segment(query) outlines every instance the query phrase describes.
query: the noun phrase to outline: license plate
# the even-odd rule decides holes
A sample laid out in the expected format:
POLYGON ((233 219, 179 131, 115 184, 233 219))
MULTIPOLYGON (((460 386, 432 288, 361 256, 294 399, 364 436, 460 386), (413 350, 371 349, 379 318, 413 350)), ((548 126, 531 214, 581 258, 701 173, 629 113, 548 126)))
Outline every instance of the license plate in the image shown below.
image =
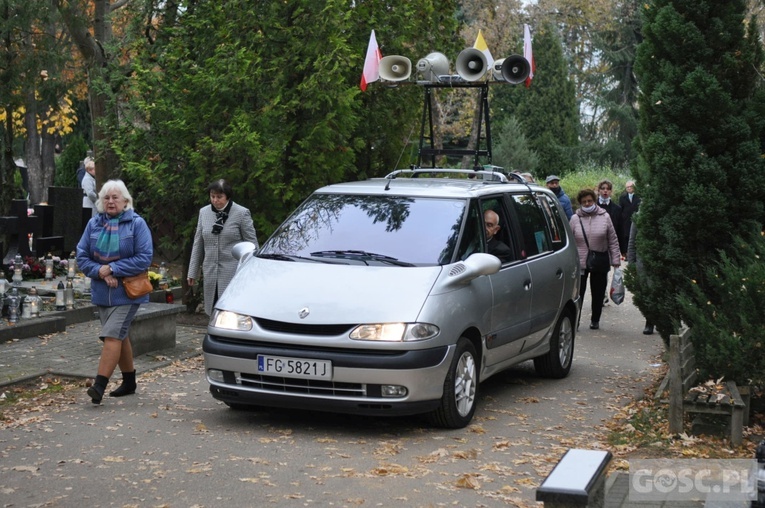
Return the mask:
POLYGON ((332 361, 261 355, 257 355, 258 373, 286 377, 308 379, 332 379, 332 361))

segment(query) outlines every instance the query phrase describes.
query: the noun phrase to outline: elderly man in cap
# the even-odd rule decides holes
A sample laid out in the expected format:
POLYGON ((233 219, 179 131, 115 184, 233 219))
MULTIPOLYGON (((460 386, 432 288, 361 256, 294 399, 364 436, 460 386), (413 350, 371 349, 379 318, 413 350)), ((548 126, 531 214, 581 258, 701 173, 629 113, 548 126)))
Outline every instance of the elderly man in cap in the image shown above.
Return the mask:
POLYGON ((570 199, 560 186, 560 178, 555 175, 551 175, 546 178, 546 186, 555 194, 561 205, 568 219, 572 218, 573 211, 570 199))

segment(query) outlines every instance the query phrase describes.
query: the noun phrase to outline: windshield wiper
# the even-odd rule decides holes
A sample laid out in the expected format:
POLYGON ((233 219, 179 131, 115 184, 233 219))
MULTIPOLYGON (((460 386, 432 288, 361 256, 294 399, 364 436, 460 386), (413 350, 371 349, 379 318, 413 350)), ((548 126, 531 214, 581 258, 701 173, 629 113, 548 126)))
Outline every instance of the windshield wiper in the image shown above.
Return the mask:
POLYGON ((365 262, 369 260, 381 262, 397 266, 408 267, 416 266, 411 263, 400 261, 396 258, 390 256, 358 250, 329 250, 325 251, 312 252, 310 256, 321 257, 338 257, 348 259, 357 259, 365 262))
POLYGON ((258 255, 259 258, 270 259, 295 262, 298 260, 308 261, 317 263, 334 264, 338 264, 340 263, 307 257, 291 255, 282 254, 278 253, 269 253, 267 254, 262 254, 258 255))

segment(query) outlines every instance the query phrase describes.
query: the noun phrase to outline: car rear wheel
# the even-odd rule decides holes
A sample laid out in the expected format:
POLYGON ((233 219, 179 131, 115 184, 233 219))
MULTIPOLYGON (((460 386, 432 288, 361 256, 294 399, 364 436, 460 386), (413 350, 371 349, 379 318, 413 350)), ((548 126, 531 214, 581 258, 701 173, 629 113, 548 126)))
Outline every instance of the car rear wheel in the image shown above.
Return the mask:
POLYGON ((574 341, 575 337, 574 332, 573 321, 570 312, 563 312, 559 318, 553 330, 550 346, 550 350, 547 354, 534 358, 534 362, 535 370, 540 376, 557 379, 566 377, 570 371, 573 359, 574 345, 574 341))
POLYGON ((475 412, 478 381, 478 365, 475 347, 467 338, 462 337, 458 340, 455 353, 444 383, 444 388, 440 406, 430 414, 430 419, 433 424, 447 428, 463 428, 471 421, 475 412))

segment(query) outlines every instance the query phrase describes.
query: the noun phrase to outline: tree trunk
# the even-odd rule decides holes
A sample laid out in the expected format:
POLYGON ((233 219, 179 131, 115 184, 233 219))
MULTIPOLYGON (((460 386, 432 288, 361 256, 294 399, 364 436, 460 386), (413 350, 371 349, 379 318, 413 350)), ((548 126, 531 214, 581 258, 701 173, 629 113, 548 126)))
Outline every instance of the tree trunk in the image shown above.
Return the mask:
POLYGON ((24 122, 27 133, 25 141, 25 155, 24 160, 26 164, 28 173, 28 180, 29 204, 31 205, 40 203, 42 200, 44 183, 42 178, 40 150, 41 142, 36 123, 37 115, 37 103, 34 96, 34 91, 27 92, 26 101, 26 109, 24 122))
POLYGON ((112 114, 114 106, 110 104, 108 93, 102 90, 108 83, 107 65, 110 63, 104 48, 111 38, 111 28, 108 20, 111 9, 109 0, 94 0, 95 12, 93 23, 95 38, 88 29, 87 15, 72 2, 61 0, 52 0, 62 17, 73 40, 84 58, 88 72, 88 91, 91 114, 96 171, 97 188, 110 178, 117 178, 120 173, 118 164, 119 160, 111 145, 111 138, 106 127, 108 121, 117 117, 116 113, 112 114), (98 86, 93 85, 98 82, 98 86))

